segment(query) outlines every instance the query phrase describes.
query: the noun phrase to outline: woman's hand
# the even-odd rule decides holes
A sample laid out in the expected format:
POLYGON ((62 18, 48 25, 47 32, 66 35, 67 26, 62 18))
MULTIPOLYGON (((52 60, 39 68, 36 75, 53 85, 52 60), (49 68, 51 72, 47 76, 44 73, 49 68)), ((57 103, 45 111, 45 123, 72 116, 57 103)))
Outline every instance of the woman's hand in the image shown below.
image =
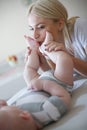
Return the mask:
POLYGON ((51 33, 50 32, 46 32, 46 36, 44 41, 40 47, 40 49, 44 54, 47 50, 48 52, 57 51, 66 51, 65 45, 63 43, 59 43, 53 40, 53 37, 51 33))
POLYGON ((53 51, 67 51, 63 43, 59 43, 54 41, 51 41, 46 44, 45 45, 45 50, 50 52, 53 51))
POLYGON ((32 51, 30 47, 28 46, 26 50, 25 57, 24 62, 25 60, 25 64, 27 62, 28 58, 28 57, 31 53, 31 51, 32 51))

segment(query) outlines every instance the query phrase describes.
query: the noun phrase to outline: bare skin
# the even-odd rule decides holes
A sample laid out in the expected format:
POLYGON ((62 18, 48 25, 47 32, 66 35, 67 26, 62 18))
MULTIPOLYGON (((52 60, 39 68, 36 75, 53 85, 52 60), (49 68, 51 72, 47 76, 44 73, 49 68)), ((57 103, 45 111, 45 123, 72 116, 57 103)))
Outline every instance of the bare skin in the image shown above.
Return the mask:
MULTIPOLYGON (((41 18, 37 16, 34 14, 29 14, 28 19, 29 28, 31 32, 32 35, 31 36, 33 39, 41 45, 42 44, 44 40, 46 35, 46 31, 50 32, 51 33, 53 37, 53 41, 51 43, 51 41, 46 44, 45 49, 50 52, 51 51, 62 51, 62 50, 66 52, 67 54, 67 51, 65 47, 64 38, 63 34, 64 22, 65 22, 63 18, 62 18, 56 22, 53 21, 53 19, 41 18)), ((82 73, 82 74, 87 76, 87 61, 84 61, 82 60, 71 56, 72 59, 74 64, 74 68, 78 71, 82 73)), ((55 64, 53 64, 53 68, 55 68, 55 64)))
MULTIPOLYGON (((69 93, 60 85, 59 85, 52 81, 46 80, 42 80, 38 79, 40 75, 38 73, 38 71, 37 73, 40 64, 39 57, 38 47, 35 48, 35 47, 31 45, 33 44, 30 44, 31 52, 29 56, 28 54, 28 58, 26 62, 24 73, 25 80, 28 86, 28 89, 33 89, 37 91, 39 90, 43 90, 49 93, 51 94, 49 95, 57 96, 61 98, 67 106, 69 109, 70 103, 71 98, 69 93)), ((52 59, 53 61, 56 65, 55 71, 54 72, 54 76, 61 81, 65 82, 65 84, 72 85, 73 85, 73 63, 69 55, 66 53, 62 51, 58 52, 54 52, 46 53, 46 55, 50 57, 51 61, 52 59), (68 72, 68 77, 67 75, 68 72), (62 55, 62 59, 61 57, 62 55), (67 64, 68 63, 70 64, 67 64)), ((47 36, 45 41, 44 41, 46 44, 46 40, 50 38, 50 34, 49 36, 47 36)))
POLYGON ((7 101, 1 100, 0 101, 0 130, 26 130, 24 129, 28 130, 30 129, 35 130, 40 129, 40 125, 39 127, 37 123, 36 125, 36 123, 29 112, 25 111, 22 110, 15 106, 8 106, 6 102, 7 101))

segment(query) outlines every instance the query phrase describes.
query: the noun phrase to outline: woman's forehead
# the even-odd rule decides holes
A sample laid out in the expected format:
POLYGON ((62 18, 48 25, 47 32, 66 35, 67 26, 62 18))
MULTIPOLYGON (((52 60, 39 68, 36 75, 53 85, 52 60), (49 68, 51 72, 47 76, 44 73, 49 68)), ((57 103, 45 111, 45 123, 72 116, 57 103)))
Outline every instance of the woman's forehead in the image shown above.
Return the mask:
POLYGON ((33 14, 30 14, 28 17, 28 24, 30 25, 37 26, 39 24, 47 24, 52 21, 51 19, 39 17, 33 14))

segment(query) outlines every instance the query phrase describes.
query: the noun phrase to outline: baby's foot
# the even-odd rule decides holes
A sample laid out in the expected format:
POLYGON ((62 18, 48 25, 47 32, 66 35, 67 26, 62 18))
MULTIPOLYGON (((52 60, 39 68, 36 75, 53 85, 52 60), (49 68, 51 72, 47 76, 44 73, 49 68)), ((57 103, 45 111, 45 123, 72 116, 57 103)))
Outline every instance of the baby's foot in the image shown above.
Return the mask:
POLYGON ((29 46, 33 47, 34 46, 39 46, 37 42, 32 38, 30 36, 24 35, 25 41, 26 39, 26 44, 29 46))
MULTIPOLYGON (((44 41, 40 47, 39 48, 40 52, 45 55, 46 59, 48 56, 46 54, 47 51, 45 49, 45 45, 48 44, 49 41, 53 41, 53 37, 51 33, 50 32, 46 32, 46 37, 44 41)), ((49 58, 48 57, 48 59, 49 59, 49 58)))

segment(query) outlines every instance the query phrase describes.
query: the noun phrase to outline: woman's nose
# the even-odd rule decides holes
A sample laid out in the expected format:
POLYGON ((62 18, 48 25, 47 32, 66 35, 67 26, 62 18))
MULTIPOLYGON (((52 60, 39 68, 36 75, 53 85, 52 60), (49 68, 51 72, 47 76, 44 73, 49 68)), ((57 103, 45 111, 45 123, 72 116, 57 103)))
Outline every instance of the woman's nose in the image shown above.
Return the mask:
POLYGON ((34 31, 33 37, 35 38, 33 39, 38 39, 39 37, 39 33, 36 31, 34 31))

